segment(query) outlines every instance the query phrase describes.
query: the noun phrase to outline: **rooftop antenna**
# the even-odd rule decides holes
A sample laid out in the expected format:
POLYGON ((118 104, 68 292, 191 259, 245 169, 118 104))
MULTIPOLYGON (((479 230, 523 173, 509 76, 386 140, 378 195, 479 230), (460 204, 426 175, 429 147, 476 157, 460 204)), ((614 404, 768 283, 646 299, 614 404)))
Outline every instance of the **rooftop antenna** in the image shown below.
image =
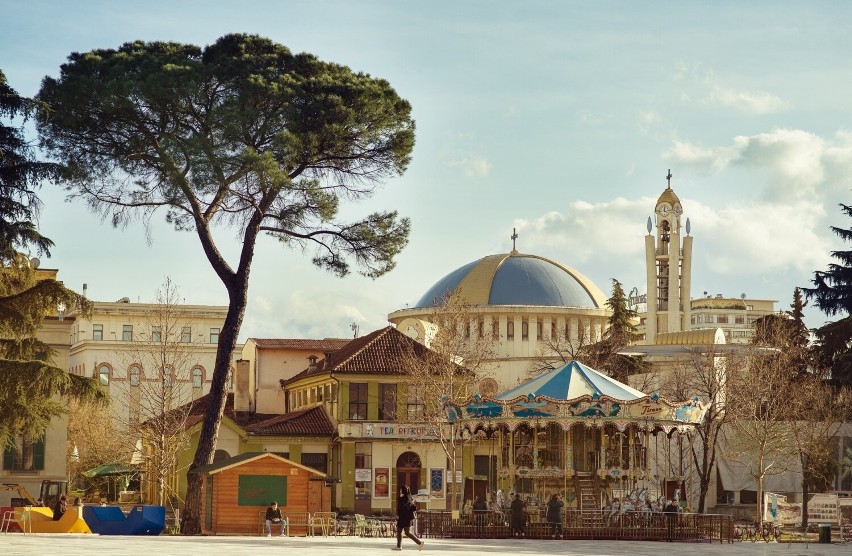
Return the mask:
POLYGON ((358 325, 354 322, 350 325, 350 329, 353 331, 354 335, 353 337, 356 338, 358 337, 358 329, 359 329, 358 325))

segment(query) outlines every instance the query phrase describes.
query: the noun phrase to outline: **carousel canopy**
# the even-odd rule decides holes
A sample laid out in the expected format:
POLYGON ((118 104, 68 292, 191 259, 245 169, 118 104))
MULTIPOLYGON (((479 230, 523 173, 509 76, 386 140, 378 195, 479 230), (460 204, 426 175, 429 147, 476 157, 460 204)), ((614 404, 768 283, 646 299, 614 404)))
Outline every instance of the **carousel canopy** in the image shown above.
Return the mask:
POLYGON ((699 423, 707 410, 697 397, 684 402, 671 402, 656 394, 648 395, 615 380, 579 362, 573 361, 563 366, 552 370, 492 398, 475 395, 463 404, 447 403, 446 408, 450 422, 461 420, 482 424, 486 421, 549 418, 568 424, 573 420, 593 420, 597 419, 622 425, 630 421, 638 421, 650 426, 671 427, 699 423))
POLYGON ((595 397, 606 396, 619 400, 633 400, 645 397, 644 393, 617 381, 577 361, 573 361, 565 365, 542 374, 529 381, 498 395, 496 400, 512 400, 521 396, 535 397, 542 396, 558 400, 572 400, 587 395, 595 397))

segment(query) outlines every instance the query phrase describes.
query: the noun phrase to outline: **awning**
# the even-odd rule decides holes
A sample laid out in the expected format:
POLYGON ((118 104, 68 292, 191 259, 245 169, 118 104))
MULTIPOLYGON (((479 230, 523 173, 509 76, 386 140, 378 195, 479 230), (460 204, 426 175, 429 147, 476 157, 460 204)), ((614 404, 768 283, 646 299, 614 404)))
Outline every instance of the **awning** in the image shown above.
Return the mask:
POLYGON ((134 466, 131 466, 119 463, 111 463, 107 464, 103 464, 83 472, 81 474, 86 477, 91 478, 102 476, 127 475, 132 475, 138 473, 138 468, 134 466))

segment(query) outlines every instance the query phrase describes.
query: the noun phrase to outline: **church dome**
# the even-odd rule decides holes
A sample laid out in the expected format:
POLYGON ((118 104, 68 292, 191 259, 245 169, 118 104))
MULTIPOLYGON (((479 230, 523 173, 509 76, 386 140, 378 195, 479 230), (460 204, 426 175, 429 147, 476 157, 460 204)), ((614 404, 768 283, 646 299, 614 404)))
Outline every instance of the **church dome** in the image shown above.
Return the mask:
POLYGON ((487 256, 467 264, 451 272, 436 283, 420 298, 414 307, 431 307, 439 303, 444 294, 455 291, 467 302, 474 305, 495 305, 556 306, 594 308, 603 308, 607 298, 596 285, 576 270, 539 256, 514 252, 487 256))
POLYGON ((661 203, 666 202, 673 205, 681 202, 678 197, 670 187, 665 189, 658 199, 657 202, 657 206, 661 203))

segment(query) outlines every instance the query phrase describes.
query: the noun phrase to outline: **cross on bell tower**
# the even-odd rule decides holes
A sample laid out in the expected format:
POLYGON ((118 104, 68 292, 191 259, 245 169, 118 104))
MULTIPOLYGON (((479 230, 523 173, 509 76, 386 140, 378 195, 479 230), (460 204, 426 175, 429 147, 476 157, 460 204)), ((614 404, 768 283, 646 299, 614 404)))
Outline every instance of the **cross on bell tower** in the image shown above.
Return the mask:
POLYGON ((671 178, 673 177, 670 169, 669 169, 666 177, 667 181, 667 188, 670 189, 671 189, 671 178))

